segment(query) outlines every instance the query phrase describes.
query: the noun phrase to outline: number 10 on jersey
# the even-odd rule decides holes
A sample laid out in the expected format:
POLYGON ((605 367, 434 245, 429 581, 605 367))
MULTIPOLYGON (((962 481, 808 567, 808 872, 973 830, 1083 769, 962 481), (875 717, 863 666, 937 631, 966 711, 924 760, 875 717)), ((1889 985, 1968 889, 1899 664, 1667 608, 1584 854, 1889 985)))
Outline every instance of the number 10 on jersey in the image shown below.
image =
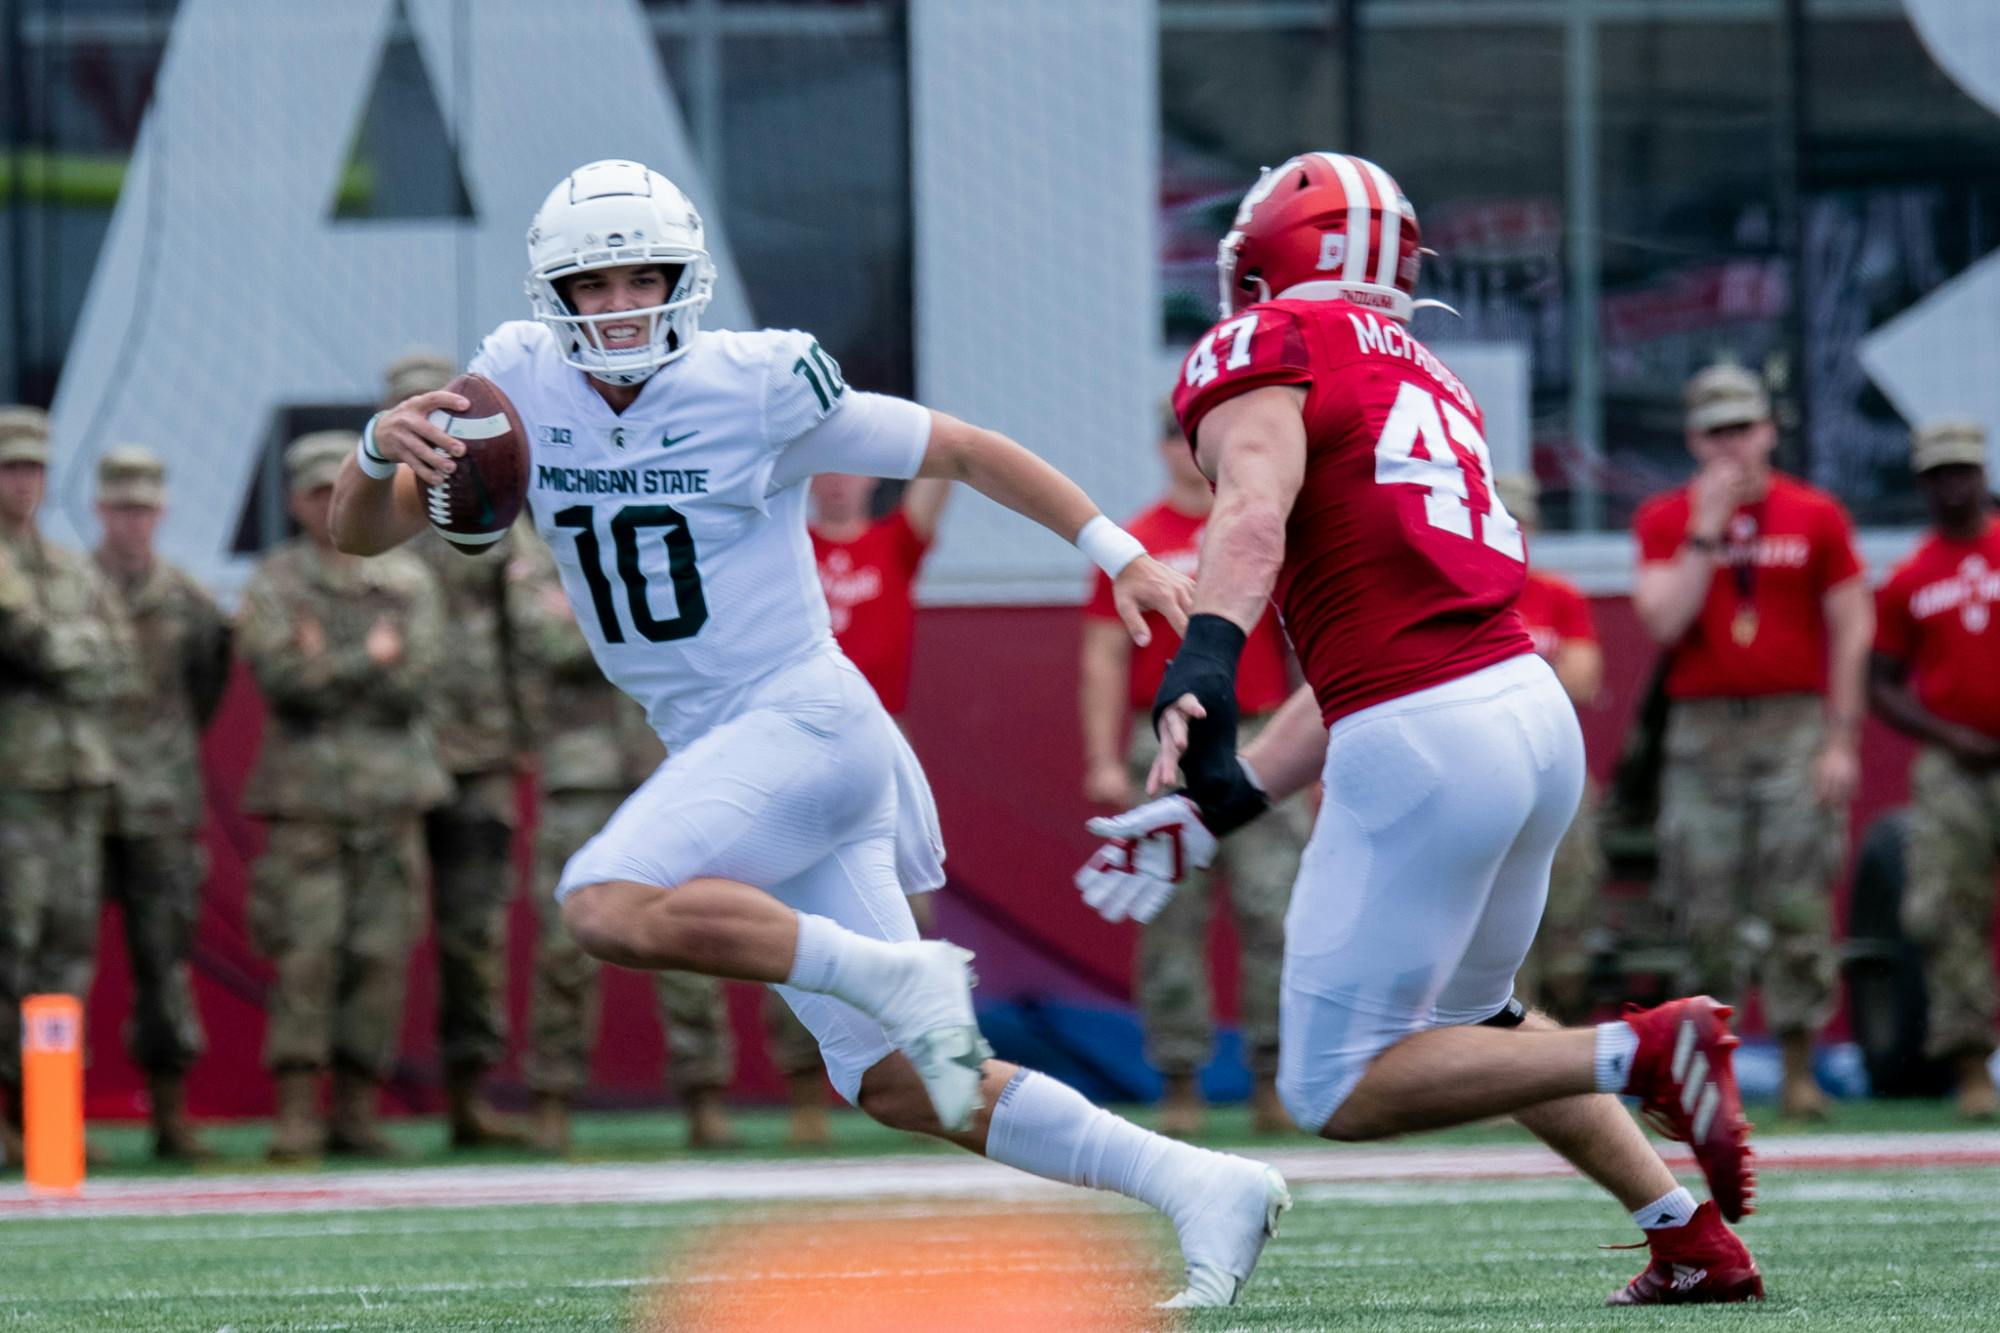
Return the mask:
MULTIPOLYGON (((616 571, 626 592, 626 613, 634 630, 648 642, 669 642, 694 636, 706 623, 708 613, 697 563, 695 545, 684 516, 669 504, 627 505, 613 514, 610 524, 616 571), (668 555, 668 572, 677 614, 662 620, 652 613, 645 574, 641 568, 641 532, 659 531, 668 555)), ((554 526, 575 530, 579 562, 604 641, 613 645, 626 642, 624 626, 603 564, 594 508, 579 504, 555 513, 554 526)))

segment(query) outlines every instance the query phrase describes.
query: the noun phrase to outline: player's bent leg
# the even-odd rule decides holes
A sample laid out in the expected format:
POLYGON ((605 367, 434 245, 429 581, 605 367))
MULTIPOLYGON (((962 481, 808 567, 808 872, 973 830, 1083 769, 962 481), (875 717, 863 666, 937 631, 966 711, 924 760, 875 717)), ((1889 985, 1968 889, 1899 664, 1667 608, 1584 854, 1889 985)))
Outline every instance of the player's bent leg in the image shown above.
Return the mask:
POLYGON ((702 877, 670 888, 618 881, 578 885, 562 898, 563 922, 586 951, 603 960, 634 968, 681 970, 731 979, 758 981, 840 1001, 874 1021, 894 1048, 907 1053, 932 1095, 934 1109, 944 1124, 962 1130, 978 1105, 979 1067, 990 1053, 978 1035, 970 998, 969 953, 947 943, 912 939, 889 941, 861 935, 828 918, 800 912, 749 884, 702 877))
POLYGON ((579 885, 561 899, 563 923, 581 947, 598 959, 631 968, 691 971, 713 976, 770 983, 783 981, 790 969, 798 934, 798 914, 767 893, 748 884, 714 878, 698 878, 670 889, 622 880, 579 885))
MULTIPOLYGON (((1518 1122, 1618 1200, 1628 1211, 1637 1212, 1679 1188, 1678 1183, 1643 1133, 1615 1097, 1601 1093, 1557 1099, 1517 1111, 1518 1122)), ((1529 1012, 1514 1030, 1523 1033, 1561 1031, 1561 1026, 1540 1012, 1529 1012)))
MULTIPOLYGON (((993 1059, 981 1071, 981 1105, 965 1130, 949 1132, 929 1109, 923 1086, 906 1058, 892 1053, 865 1071, 855 1100, 866 1113, 892 1127, 939 1137, 1045 1179, 1115 1192, 1158 1208, 1175 1224, 1186 1268, 1186 1288, 1165 1305, 1174 1309, 1233 1305, 1292 1201, 1284 1180, 1275 1169, 1247 1159, 1193 1147, 1143 1129, 1093 1104, 1056 1079, 993 1059)), ((829 1071, 841 1061, 830 1051, 829 1071)))
POLYGON ((1515 1033, 1480 1027, 1446 1027, 1411 1034, 1378 1055, 1320 1127, 1321 1136, 1340 1141, 1364 1141, 1460 1124, 1594 1091, 1595 1036, 1588 1030, 1515 1033))
MULTIPOLYGON (((1647 1268, 1607 1300, 1609 1304, 1726 1303, 1763 1298, 1762 1278, 1747 1250, 1723 1222, 1713 1202, 1699 1205, 1685 1187, 1681 1187, 1624 1108, 1610 1095, 1565 1098, 1518 1112, 1516 1120, 1620 1201, 1643 1231, 1652 1256, 1647 1268)), ((1560 1026, 1541 1013, 1529 1013, 1517 1031, 1549 1031, 1560 1026)))

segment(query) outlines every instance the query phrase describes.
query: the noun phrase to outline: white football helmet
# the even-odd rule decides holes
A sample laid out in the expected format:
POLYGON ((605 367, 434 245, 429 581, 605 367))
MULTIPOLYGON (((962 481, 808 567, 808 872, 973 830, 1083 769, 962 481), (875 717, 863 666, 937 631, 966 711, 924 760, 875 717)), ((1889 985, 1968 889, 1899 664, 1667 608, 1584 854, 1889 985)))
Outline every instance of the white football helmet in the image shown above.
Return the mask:
POLYGON ((527 234, 530 268, 525 286, 536 319, 555 332, 567 363, 604 382, 624 386, 637 385, 688 350, 699 328, 699 315, 712 297, 716 271, 705 248, 701 218, 687 197, 665 177, 634 161, 602 160, 579 167, 553 189, 535 215, 527 234), (562 280, 588 270, 639 264, 657 264, 667 270, 670 288, 665 304, 587 317, 576 313, 563 295, 562 280), (595 326, 636 319, 650 320, 646 342, 630 348, 605 350, 595 326))

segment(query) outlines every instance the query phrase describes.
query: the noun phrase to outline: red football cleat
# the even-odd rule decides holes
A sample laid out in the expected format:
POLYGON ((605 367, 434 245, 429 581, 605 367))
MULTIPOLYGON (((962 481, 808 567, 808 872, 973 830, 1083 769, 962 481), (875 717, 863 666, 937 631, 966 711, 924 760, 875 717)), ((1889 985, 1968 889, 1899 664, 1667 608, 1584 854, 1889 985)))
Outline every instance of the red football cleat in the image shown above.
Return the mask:
POLYGON ((1705 996, 1677 1000, 1648 1010, 1629 1009, 1624 1018, 1640 1038, 1626 1091, 1642 1100, 1642 1110, 1664 1135, 1689 1143, 1721 1215, 1732 1223, 1753 1210, 1755 1175, 1749 1163, 1748 1131, 1733 1068, 1733 1050, 1739 1043, 1726 1024, 1733 1010, 1705 996))
POLYGON ((1730 1303, 1764 1299, 1763 1283, 1758 1267, 1738 1237, 1724 1225, 1713 1202, 1703 1203, 1685 1226, 1646 1232, 1652 1256, 1650 1265, 1605 1302, 1614 1306, 1664 1304, 1730 1303))

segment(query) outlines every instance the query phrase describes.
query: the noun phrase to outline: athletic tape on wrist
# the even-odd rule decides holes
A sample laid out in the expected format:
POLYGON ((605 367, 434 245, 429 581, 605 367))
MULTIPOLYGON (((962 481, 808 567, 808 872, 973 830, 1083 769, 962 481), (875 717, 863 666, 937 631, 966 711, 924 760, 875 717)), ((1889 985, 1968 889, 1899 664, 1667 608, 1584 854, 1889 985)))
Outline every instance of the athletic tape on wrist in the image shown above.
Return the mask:
POLYGON ((370 418, 366 424, 357 447, 357 464, 364 474, 375 480, 387 480, 395 474, 398 464, 381 456, 374 448, 374 429, 379 413, 370 418))
POLYGON ((1146 554, 1143 544, 1117 524, 1102 514, 1098 514, 1086 523, 1076 536, 1074 545, 1111 578, 1116 579, 1125 567, 1135 559, 1146 554))

